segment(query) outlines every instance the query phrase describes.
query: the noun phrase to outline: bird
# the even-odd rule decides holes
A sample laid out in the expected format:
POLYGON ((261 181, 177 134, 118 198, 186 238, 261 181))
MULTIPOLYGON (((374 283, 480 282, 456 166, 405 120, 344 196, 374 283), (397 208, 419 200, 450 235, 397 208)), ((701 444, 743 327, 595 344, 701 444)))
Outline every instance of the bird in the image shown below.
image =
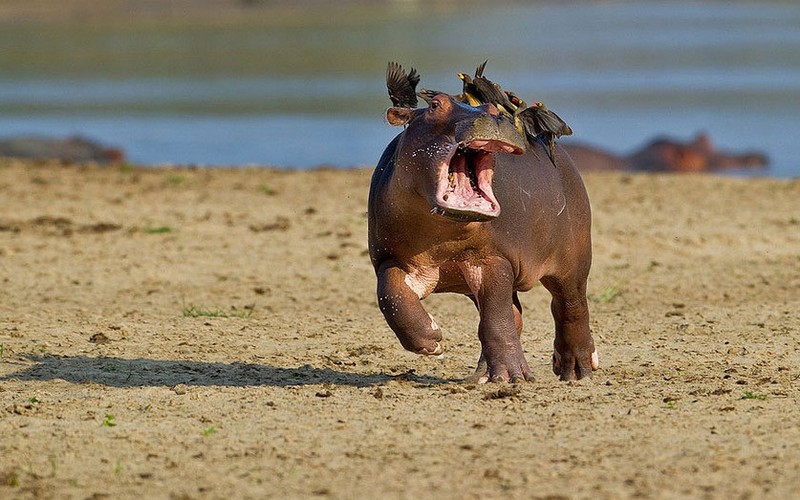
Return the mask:
POLYGON ((462 81, 462 94, 460 94, 459 99, 461 101, 472 106, 478 106, 485 103, 480 99, 478 91, 474 84, 472 79, 469 75, 462 73, 458 73, 457 75, 462 81))
POLYGON ((517 115, 523 124, 524 130, 529 142, 533 142, 535 138, 540 137, 548 143, 549 151, 551 159, 554 159, 554 142, 555 138, 559 138, 563 135, 568 136, 572 134, 572 129, 554 112, 550 110, 541 102, 536 102, 531 106, 526 108, 521 111, 517 115))
MULTIPOLYGON (((504 89, 498 84, 483 76, 489 59, 477 66, 474 76, 459 72, 457 76, 462 82, 462 94, 449 96, 455 100, 473 106, 488 104, 494 105, 501 115, 511 120, 520 134, 531 144, 541 140, 547 144, 551 160, 554 160, 554 144, 556 138, 572 135, 573 131, 556 113, 548 109, 544 103, 536 101, 530 107, 513 92, 504 89)), ((417 107, 417 95, 429 104, 435 96, 447 93, 422 88, 417 94, 415 90, 421 78, 413 67, 408 75, 399 64, 390 62, 386 74, 387 84, 390 98, 395 106, 406 107, 417 107)))
POLYGON ((503 90, 500 85, 483 76, 488 60, 486 60, 476 68, 474 77, 461 73, 457 73, 463 84, 463 95, 465 102, 474 106, 491 103, 497 108, 500 113, 511 120, 519 132, 532 144, 540 139, 547 143, 551 159, 554 159, 554 139, 572 134, 572 129, 554 112, 548 109, 545 104, 537 101, 532 106, 528 107, 525 102, 512 92, 503 90))
POLYGON ((514 111, 513 107, 505 94, 499 84, 493 82, 483 75, 488 59, 477 67, 474 78, 472 80, 472 84, 479 100, 484 103, 491 103, 507 116, 512 117, 514 111))
POLYGON ((412 67, 408 75, 400 64, 393 62, 389 62, 386 71, 386 80, 389 96, 393 106, 397 107, 416 108, 418 103, 416 88, 421 78, 414 68, 412 67))
MULTIPOLYGON (((488 60, 486 60, 476 68, 474 78, 462 73, 458 73, 459 78, 463 81, 463 93, 462 95, 467 103, 474 106, 490 103, 496 107, 500 113, 508 118, 513 122, 516 122, 515 117, 517 108, 509 99, 499 84, 491 81, 483 75, 488 60)), ((517 126, 520 134, 523 134, 522 126, 517 126)))
POLYGON ((483 73, 488 62, 487 58, 484 62, 477 66, 475 73, 475 78, 483 77, 483 73))
POLYGON ((510 103, 515 107, 515 111, 518 109, 522 110, 528 107, 524 101, 511 91, 503 90, 507 97, 510 103))

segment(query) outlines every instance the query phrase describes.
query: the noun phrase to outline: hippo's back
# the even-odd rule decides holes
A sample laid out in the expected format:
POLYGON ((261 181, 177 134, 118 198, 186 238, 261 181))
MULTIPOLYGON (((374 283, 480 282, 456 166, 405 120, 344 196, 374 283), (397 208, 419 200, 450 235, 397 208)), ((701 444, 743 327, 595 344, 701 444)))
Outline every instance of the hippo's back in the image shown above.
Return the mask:
POLYGON ((495 172, 494 189, 502 208, 501 215, 492 223, 496 241, 505 246, 505 253, 517 258, 521 264, 521 280, 531 286, 543 275, 556 271, 548 266, 567 267, 582 262, 586 263, 585 273, 591 260, 591 214, 588 196, 578 170, 562 147, 555 145, 555 164, 550 161, 547 148, 536 142, 523 156, 499 155, 495 172))

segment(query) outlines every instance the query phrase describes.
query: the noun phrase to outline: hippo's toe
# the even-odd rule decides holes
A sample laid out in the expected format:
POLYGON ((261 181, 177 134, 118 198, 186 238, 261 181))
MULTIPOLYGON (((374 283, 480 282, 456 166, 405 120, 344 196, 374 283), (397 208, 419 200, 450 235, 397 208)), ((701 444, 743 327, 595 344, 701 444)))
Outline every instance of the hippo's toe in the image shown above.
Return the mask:
POLYGON ((491 364, 487 362, 482 355, 475 372, 465 379, 465 383, 472 384, 482 384, 490 382, 509 382, 514 383, 534 380, 524 356, 506 361, 502 361, 491 364))
POLYGON ((520 367, 517 369, 509 370, 508 367, 501 367, 496 370, 490 370, 490 375, 487 381, 494 382, 508 382, 515 383, 534 380, 532 375, 531 375, 526 363, 524 367, 520 367))
POLYGON ((591 377, 593 371, 599 369, 599 358, 596 348, 586 360, 571 354, 563 356, 556 350, 553 351, 552 360, 552 367, 554 374, 560 376, 561 380, 578 380, 591 377))
POLYGON ((435 342, 432 347, 422 347, 414 352, 421 355, 436 356, 443 356, 444 350, 440 342, 435 342))

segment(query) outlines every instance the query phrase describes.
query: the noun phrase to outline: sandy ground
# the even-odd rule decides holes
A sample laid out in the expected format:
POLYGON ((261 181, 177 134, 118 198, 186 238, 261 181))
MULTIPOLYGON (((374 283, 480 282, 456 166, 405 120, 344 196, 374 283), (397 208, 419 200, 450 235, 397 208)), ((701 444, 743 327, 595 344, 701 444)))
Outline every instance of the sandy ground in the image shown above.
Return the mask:
POLYGON ((594 209, 595 262, 590 280, 592 325, 603 365, 591 382, 561 383, 549 371, 552 331, 547 294, 540 288, 521 296, 526 314, 523 343, 536 380, 528 384, 471 386, 459 382, 472 371, 478 354, 477 315, 468 299, 454 295, 434 296, 425 302, 444 330, 447 353, 442 361, 404 353, 376 307, 373 272, 366 254, 366 203, 370 170, 290 172, 266 169, 219 170, 111 168, 2 160, 0 172, 0 498, 622 498, 797 498, 800 488, 800 181, 690 176, 595 174, 585 176, 594 209))

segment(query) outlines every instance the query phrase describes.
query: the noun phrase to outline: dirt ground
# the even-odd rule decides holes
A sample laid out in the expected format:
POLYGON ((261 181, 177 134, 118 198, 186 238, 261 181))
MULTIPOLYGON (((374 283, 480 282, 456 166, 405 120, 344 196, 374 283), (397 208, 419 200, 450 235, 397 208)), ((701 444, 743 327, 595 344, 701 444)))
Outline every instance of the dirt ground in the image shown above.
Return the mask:
POLYGON ((521 296, 525 312, 523 343, 536 380, 526 384, 462 385, 478 358, 477 315, 468 299, 454 295, 432 296, 425 303, 445 332, 445 359, 423 358, 404 352, 377 309, 366 243, 366 207, 370 170, 289 172, 269 169, 147 169, 1 160, 0 177, 0 498, 525 498, 794 498, 800 491, 800 181, 693 176, 585 175, 594 211, 595 262, 590 280, 592 326, 603 366, 591 381, 563 384, 550 371, 552 325, 547 294, 541 287, 521 296))

